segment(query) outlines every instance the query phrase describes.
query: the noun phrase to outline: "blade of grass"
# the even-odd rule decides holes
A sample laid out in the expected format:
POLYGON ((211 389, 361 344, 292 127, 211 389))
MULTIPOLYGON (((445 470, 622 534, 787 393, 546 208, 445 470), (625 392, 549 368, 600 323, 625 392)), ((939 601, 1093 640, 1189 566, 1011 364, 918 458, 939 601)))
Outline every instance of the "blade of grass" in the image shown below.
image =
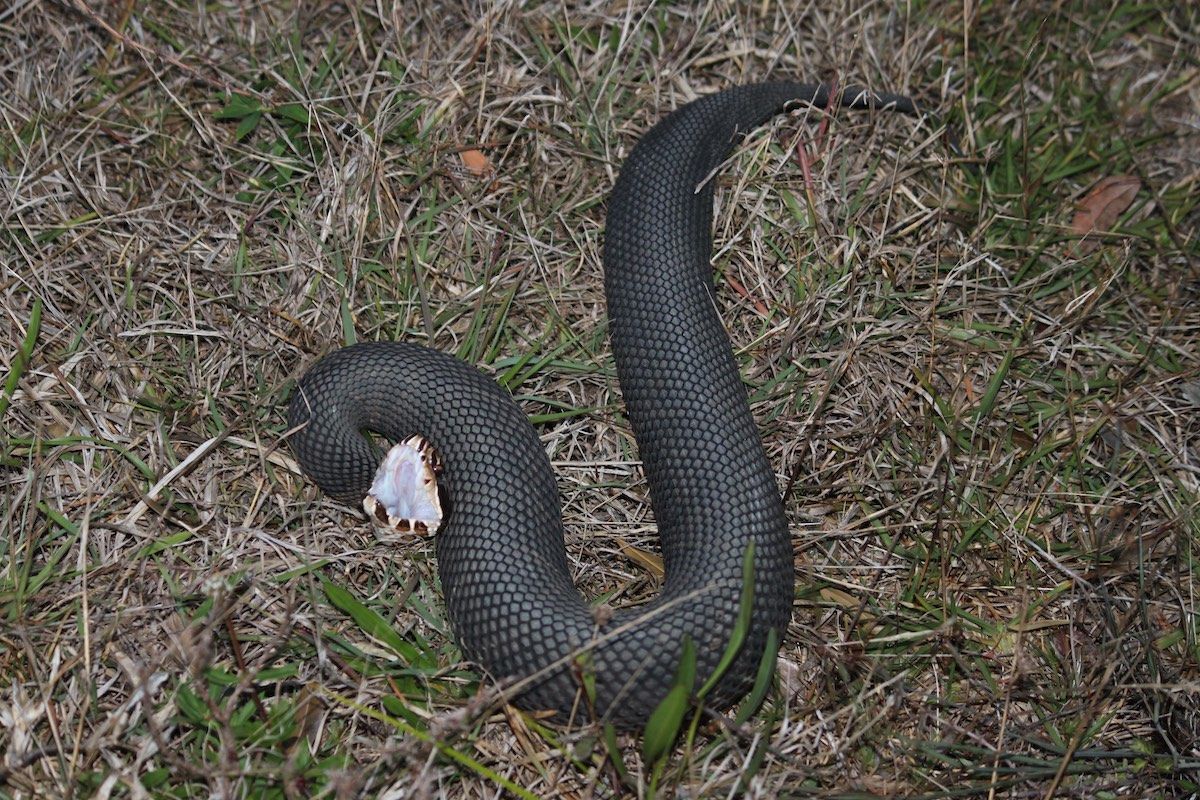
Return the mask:
POLYGON ((29 365, 40 330, 42 311, 42 302, 40 298, 35 298, 29 321, 24 336, 5 380, 3 392, 0 396, 0 420, 2 420, 9 407, 11 399, 19 381, 24 374, 29 365))

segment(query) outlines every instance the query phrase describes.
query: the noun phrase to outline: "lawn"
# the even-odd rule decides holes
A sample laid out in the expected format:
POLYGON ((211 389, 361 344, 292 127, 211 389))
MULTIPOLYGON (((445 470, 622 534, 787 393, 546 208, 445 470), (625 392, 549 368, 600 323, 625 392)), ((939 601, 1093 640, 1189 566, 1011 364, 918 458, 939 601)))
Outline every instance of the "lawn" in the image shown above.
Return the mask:
POLYGON ((1187 3, 716 3, 466 4, 13 0, 0 9, 0 180, 0 798, 701 797, 1188 797, 1200 792, 1200 13, 1187 3), (400 545, 305 480, 287 448, 286 404, 297 377, 321 355, 353 341, 414 340, 482 366, 514 395, 535 425, 558 474, 571 565, 586 594, 619 604, 652 597, 662 583, 653 518, 608 345, 601 260, 606 199, 627 153, 653 122, 696 95, 770 77, 859 83, 915 97, 926 116, 799 108, 751 133, 717 177, 713 264, 717 299, 790 520, 798 579, 793 615, 764 704, 743 724, 726 708, 690 715, 666 755, 647 759, 641 736, 550 725, 512 707, 480 666, 463 659, 445 617, 431 544, 400 545))

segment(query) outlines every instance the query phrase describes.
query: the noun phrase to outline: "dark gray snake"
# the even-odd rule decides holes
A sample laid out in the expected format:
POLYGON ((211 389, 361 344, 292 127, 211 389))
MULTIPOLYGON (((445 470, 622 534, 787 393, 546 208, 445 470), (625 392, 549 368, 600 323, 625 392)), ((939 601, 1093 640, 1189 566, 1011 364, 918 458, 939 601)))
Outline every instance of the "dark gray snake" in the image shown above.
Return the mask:
MULTIPOLYGON (((464 653, 499 679, 533 677, 516 699, 521 707, 590 716, 589 701, 579 695, 581 674, 594 676, 594 715, 621 728, 640 727, 671 687, 686 636, 696 646, 698 687, 717 665, 734 628, 743 591, 743 561, 753 541, 752 621, 739 654, 705 702, 720 707, 742 696, 753 679, 772 629, 782 638, 789 621, 794 589, 793 551, 778 488, 759 438, 726 333, 716 312, 710 263, 713 173, 743 134, 796 100, 823 107, 830 101, 828 87, 779 82, 736 87, 686 104, 652 128, 630 154, 610 199, 603 258, 612 347, 622 390, 642 458, 660 534, 667 579, 660 597, 645 605, 596 616, 573 584, 566 555, 556 479, 538 435, 509 394, 477 368, 416 344, 385 342, 354 345, 329 354, 304 374, 290 404, 289 425, 299 428, 289 441, 303 469, 329 496, 353 504, 362 501, 380 458, 360 430, 372 430, 395 442, 420 432, 434 445, 444 464, 440 482, 448 498, 448 516, 436 543, 439 571, 449 617, 464 653)), ((908 98, 849 87, 840 94, 843 105, 858 108, 883 106, 914 113, 908 98)))

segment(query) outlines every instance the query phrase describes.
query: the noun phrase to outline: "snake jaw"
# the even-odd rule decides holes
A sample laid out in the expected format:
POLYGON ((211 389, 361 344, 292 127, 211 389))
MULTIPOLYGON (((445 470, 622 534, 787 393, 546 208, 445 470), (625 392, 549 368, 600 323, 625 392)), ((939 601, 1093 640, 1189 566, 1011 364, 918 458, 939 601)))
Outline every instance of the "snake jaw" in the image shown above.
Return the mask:
POLYGON ((408 533, 431 537, 437 533, 442 522, 443 514, 437 488, 437 476, 441 470, 440 459, 429 441, 420 435, 414 435, 390 448, 377 470, 371 488, 363 500, 363 509, 376 525, 391 532, 408 533))

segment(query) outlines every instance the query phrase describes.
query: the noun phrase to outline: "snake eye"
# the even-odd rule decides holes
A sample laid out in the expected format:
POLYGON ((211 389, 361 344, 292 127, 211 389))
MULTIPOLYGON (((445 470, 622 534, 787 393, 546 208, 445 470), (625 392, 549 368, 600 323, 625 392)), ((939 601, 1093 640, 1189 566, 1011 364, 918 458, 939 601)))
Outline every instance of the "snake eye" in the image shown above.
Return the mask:
POLYGON ((368 516, 378 527, 394 532, 433 536, 439 529, 443 519, 443 513, 438 491, 437 476, 441 469, 440 459, 431 444, 423 436, 415 435, 390 448, 377 470, 371 487, 363 502, 363 507, 368 516))

